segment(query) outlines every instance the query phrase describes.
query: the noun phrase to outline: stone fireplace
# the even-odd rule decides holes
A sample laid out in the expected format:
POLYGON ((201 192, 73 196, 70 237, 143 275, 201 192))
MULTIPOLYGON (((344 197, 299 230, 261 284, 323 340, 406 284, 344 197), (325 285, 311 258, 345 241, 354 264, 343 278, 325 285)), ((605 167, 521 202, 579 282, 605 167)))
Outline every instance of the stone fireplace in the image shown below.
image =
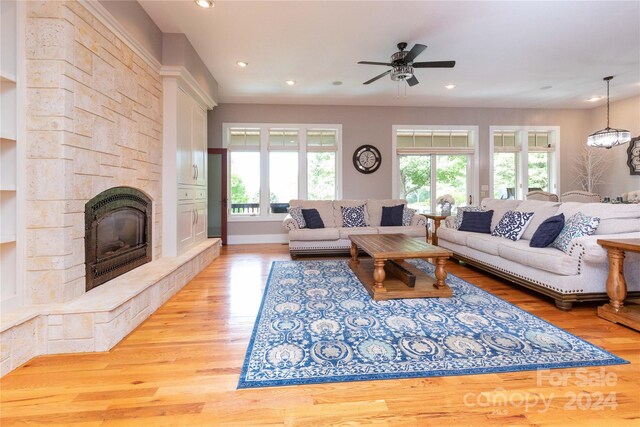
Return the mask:
POLYGON ((152 255, 151 245, 152 239, 152 209, 151 200, 143 193, 135 188, 127 187, 115 187, 101 193, 85 204, 85 255, 86 277, 86 292, 141 265, 151 261, 152 255))

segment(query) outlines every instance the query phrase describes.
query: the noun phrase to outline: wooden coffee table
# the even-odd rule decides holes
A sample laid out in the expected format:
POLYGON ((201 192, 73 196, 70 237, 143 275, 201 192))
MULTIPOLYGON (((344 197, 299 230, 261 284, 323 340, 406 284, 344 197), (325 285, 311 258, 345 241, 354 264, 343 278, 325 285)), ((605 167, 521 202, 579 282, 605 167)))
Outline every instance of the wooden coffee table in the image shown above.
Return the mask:
POLYGON ((446 260, 452 256, 452 252, 402 234, 383 234, 379 235, 353 235, 349 237, 352 243, 351 248, 351 259, 349 265, 374 300, 435 297, 452 297, 452 291, 445 283, 447 274, 445 268, 446 260), (435 278, 418 269, 403 260, 411 258, 431 258, 435 260, 435 278), (359 248, 370 255, 372 259, 358 260, 359 248))

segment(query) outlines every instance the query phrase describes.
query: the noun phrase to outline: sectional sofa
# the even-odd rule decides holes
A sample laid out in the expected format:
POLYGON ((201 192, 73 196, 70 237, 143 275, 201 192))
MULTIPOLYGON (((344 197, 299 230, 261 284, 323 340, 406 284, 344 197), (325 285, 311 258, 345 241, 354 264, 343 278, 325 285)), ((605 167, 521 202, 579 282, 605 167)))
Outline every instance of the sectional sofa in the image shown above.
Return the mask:
POLYGON ((401 233, 416 238, 425 239, 427 219, 422 215, 414 214, 407 226, 381 226, 382 208, 403 204, 408 205, 405 199, 368 199, 364 200, 290 200, 290 207, 300 207, 304 209, 317 209, 325 227, 317 229, 300 228, 298 223, 289 213, 283 221, 283 227, 288 230, 290 256, 295 259, 299 255, 338 254, 348 254, 351 246, 349 235, 356 234, 384 234, 401 233), (355 207, 365 205, 367 227, 345 227, 343 222, 342 207, 355 207))
MULTIPOLYGON (((520 240, 514 241, 501 237, 457 230, 454 217, 448 217, 438 231, 439 245, 452 251, 455 258, 504 278, 512 282, 552 297, 560 310, 571 310, 573 302, 607 300, 606 283, 609 268, 607 251, 597 244, 597 239, 640 238, 640 204, 620 204, 561 202, 484 199, 481 203, 483 210, 494 210, 491 225, 492 232, 506 211, 511 210, 535 213, 520 240), (567 219, 578 212, 601 218, 594 235, 572 239, 566 253, 553 247, 535 248, 529 246, 531 238, 538 227, 546 218, 563 213, 567 219)), ((624 263, 624 272, 630 297, 640 296, 640 253, 627 253, 624 263)))

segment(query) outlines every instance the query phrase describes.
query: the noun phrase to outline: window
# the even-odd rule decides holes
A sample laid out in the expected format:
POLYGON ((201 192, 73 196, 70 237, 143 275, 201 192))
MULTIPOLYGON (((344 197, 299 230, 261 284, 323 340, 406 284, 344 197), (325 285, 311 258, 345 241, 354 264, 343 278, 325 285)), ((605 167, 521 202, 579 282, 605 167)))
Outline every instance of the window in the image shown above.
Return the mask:
POLYGON ((407 127, 394 125, 393 130, 393 191, 394 197, 407 198, 408 206, 423 212, 437 212, 436 198, 445 194, 451 194, 455 200, 455 206, 466 206, 477 192, 477 178, 473 179, 477 170, 476 163, 475 146, 477 142, 477 127, 447 127, 433 126, 429 127, 417 126, 407 127))
POLYGON ((340 163, 341 125, 279 125, 257 124, 244 125, 224 124, 224 146, 229 149, 230 216, 231 220, 280 220, 287 211, 290 199, 336 199, 340 197, 339 161, 340 163))
POLYGON ((492 153, 491 162, 491 184, 493 197, 504 199, 524 199, 528 191, 541 190, 555 193, 559 192, 558 185, 559 127, 510 127, 490 127, 490 133, 491 149, 492 153))

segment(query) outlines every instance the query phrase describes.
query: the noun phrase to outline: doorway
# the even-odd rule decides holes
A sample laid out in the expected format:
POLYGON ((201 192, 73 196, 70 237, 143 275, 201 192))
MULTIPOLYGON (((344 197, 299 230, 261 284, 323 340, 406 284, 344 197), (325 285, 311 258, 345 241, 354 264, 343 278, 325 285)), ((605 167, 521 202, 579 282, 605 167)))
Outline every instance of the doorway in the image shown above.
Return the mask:
POLYGON ((223 244, 227 245, 227 149, 209 148, 208 151, 208 237, 217 237, 221 239, 223 244))

